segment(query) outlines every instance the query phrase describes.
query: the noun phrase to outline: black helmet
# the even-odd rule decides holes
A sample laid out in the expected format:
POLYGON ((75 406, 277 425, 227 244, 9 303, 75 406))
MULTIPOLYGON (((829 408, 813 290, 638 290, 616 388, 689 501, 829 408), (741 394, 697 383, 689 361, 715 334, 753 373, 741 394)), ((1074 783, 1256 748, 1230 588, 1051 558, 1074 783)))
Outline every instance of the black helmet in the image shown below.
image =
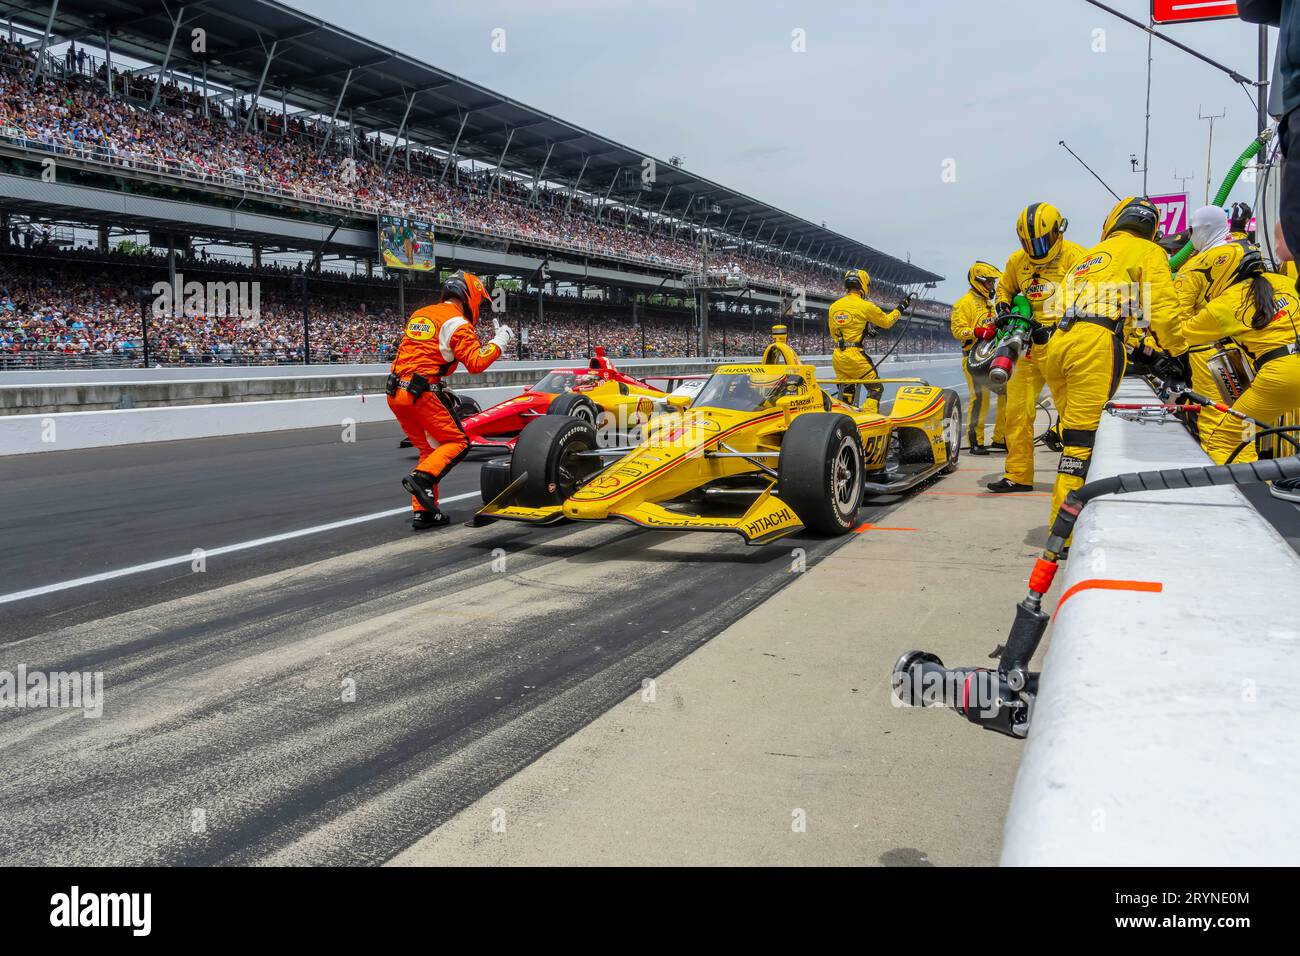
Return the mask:
POLYGON ((1246 202, 1234 202, 1229 210, 1229 228, 1231 232, 1245 232, 1254 212, 1246 202))
POLYGON ((844 273, 844 286, 846 290, 852 290, 860 292, 865 295, 869 285, 869 277, 865 270, 849 270, 844 273))
POLYGON ((443 285, 442 294, 443 301, 453 298, 459 301, 467 313, 466 316, 472 324, 477 322, 483 301, 488 297, 485 287, 477 275, 461 270, 449 277, 443 285))
POLYGON ((1117 231, 1124 231, 1143 239, 1154 242, 1160 223, 1160 214, 1155 205, 1146 197, 1128 197, 1117 204, 1107 217, 1102 230, 1102 240, 1108 239, 1117 231))

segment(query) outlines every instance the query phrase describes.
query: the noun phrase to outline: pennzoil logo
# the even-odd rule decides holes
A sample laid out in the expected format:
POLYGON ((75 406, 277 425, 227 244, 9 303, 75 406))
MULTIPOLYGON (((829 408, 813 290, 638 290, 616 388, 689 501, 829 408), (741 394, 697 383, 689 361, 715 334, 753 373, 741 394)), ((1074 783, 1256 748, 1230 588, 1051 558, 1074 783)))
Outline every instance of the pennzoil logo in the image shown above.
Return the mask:
POLYGON ((1099 252, 1079 262, 1073 270, 1073 277, 1077 279, 1086 278, 1090 273, 1103 269, 1110 264, 1112 256, 1107 252, 1099 252))
POLYGON ((1283 295, 1277 297, 1274 302, 1274 308, 1276 309, 1269 322, 1275 322, 1281 319, 1287 318, 1290 314, 1292 302, 1288 296, 1283 295))
POLYGON ((833 315, 833 320, 836 324, 841 325, 847 324, 850 319, 849 313, 845 312, 838 312, 833 315))
POLYGON ((1056 292, 1056 283, 1049 281, 1043 281, 1041 280, 1028 286, 1024 291, 1025 296, 1032 301, 1042 300, 1050 297, 1056 292))
POLYGON ((435 335, 435 331, 432 326, 428 321, 421 319, 413 319, 408 324, 406 328, 406 335, 412 339, 421 340, 426 340, 431 338, 435 335))

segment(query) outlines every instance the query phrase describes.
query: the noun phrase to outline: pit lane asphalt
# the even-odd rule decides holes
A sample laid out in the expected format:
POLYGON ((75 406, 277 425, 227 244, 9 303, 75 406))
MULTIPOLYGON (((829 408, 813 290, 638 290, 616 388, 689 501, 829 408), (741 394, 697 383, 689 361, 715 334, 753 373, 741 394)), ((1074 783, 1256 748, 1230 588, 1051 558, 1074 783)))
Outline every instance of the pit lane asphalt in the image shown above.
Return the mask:
MULTIPOLYGON (((412 535, 400 515, 211 559, 201 574, 181 565, 0 605, 0 670, 103 672, 104 716, 88 719, 78 710, 0 708, 0 752, 11 771, 0 783, 0 818, 7 822, 0 863, 373 863, 384 862, 624 698, 790 582, 792 561, 817 562, 840 543, 799 535, 771 547, 749 548, 733 535, 669 534, 607 524, 534 529, 502 524, 412 535)), ((403 505, 398 479, 411 461, 394 425, 360 426, 355 443, 343 443, 336 428, 9 458, 0 463, 0 528, 7 546, 0 557, 4 594, 403 505)), ((477 489, 477 466, 466 461, 445 484, 446 497, 477 489)), ((478 505, 467 499, 447 509, 459 523, 478 505)), ((861 521, 878 521, 893 505, 863 509, 861 521)), ((933 380, 949 385, 956 366, 933 380)))

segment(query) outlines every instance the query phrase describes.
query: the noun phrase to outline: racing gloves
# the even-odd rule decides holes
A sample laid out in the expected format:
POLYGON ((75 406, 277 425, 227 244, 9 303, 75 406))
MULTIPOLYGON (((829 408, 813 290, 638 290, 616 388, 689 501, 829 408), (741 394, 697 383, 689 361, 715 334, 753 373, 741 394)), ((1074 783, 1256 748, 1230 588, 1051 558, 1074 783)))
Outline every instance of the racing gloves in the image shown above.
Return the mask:
POLYGON ((494 336, 489 342, 498 346, 503 354, 514 337, 513 331, 511 327, 494 319, 494 336))

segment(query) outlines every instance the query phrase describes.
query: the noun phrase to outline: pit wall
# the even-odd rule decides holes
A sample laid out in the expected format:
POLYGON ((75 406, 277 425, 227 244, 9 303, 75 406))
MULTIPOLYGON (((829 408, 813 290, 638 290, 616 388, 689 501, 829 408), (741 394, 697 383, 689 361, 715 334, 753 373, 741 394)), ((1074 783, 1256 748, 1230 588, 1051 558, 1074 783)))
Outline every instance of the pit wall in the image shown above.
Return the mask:
MULTIPOLYGON (((196 405, 353 396, 382 393, 388 365, 319 365, 315 366, 213 367, 105 370, 27 371, 0 372, 0 416, 154 408, 177 405, 196 405)), ((553 367, 583 367, 581 360, 499 362, 483 374, 471 376, 460 370, 447 380, 453 389, 500 387, 520 388, 532 384, 553 367)), ((706 374, 719 363, 753 360, 745 357, 706 360, 616 359, 616 366, 638 376, 706 374)), ((905 355, 907 363, 956 357, 951 355, 905 355)), ((805 360, 818 365, 829 364, 829 356, 807 356, 805 360)))
MULTIPOLYGON (((63 409, 0 415, 0 456, 316 427, 346 427, 351 423, 391 421, 382 389, 387 366, 360 366, 351 371, 324 374, 329 367, 316 367, 305 377, 300 368, 271 368, 271 374, 236 379, 231 373, 251 370, 216 368, 200 379, 141 380, 141 375, 184 370, 62 372, 58 382, 0 387, 0 402, 5 401, 7 392, 28 388, 78 390, 105 389, 171 389, 169 402, 153 407, 85 408, 83 404, 58 405, 63 409), (237 390, 235 401, 214 399, 177 405, 174 399, 197 386, 237 390), (331 378, 342 394, 287 398, 272 397, 285 394, 302 396, 302 383, 331 378), (118 376, 96 382, 74 382, 73 375, 118 376)), ((474 398, 485 408, 518 393, 524 384, 531 384, 555 364, 510 363, 483 376, 452 376, 458 394, 474 398), (472 381, 474 388, 459 384, 472 381)), ((719 361, 688 360, 671 363, 632 360, 618 364, 644 376, 705 374, 719 361)), ((903 361, 887 365, 910 373, 911 366, 955 359, 954 354, 906 355, 903 361)), ((806 357, 820 367, 829 363, 826 357, 806 357)))
MULTIPOLYGON (((1005 865, 1173 866, 1294 865, 1300 857, 1300 621, 1292 610, 1300 588, 1300 557, 1234 486, 1132 494, 1098 499, 1086 507, 1076 528, 1042 672, 1040 690, 1006 823, 1001 861, 1005 865)), ((1208 459, 1182 426, 1132 423, 1106 416, 1099 431, 1089 479, 1154 469, 1209 465, 1208 459)), ((1127 381, 1117 401, 1155 402, 1144 383, 1127 381)))

